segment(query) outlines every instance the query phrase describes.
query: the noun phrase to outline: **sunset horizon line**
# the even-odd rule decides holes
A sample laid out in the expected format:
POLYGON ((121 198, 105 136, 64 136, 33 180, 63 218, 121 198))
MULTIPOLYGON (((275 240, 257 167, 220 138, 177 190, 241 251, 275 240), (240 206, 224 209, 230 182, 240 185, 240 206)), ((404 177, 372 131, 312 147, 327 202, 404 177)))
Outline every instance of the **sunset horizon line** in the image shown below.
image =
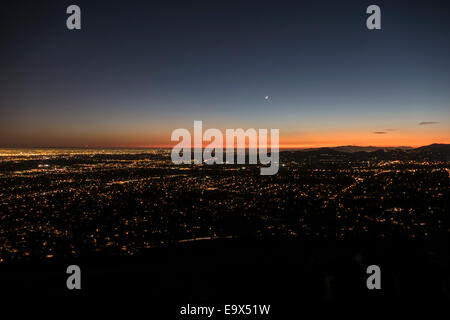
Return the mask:
MULTIPOLYGON (((172 149, 175 145, 160 145, 142 146, 138 145, 120 146, 103 146, 99 145, 95 146, 83 145, 85 146, 13 146, 15 147, 7 146, 0 146, 0 149, 172 149)), ((434 142, 429 144, 419 145, 366 145, 350 144, 328 145, 279 145, 278 149, 302 149, 306 150, 309 149, 332 148, 348 147, 371 148, 409 148, 414 149, 427 146, 434 145, 450 145, 450 143, 440 142, 434 142)), ((248 145, 243 149, 249 149, 248 145)), ((204 149, 207 145, 201 147, 204 149)), ((194 149, 193 145, 191 148, 194 149)))

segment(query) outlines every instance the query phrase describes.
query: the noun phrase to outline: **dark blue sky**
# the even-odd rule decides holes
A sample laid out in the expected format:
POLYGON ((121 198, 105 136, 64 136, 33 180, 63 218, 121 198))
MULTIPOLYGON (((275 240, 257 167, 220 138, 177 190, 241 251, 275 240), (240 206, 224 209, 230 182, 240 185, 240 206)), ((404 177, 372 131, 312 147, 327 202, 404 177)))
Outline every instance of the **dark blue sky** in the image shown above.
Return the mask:
POLYGON ((169 144, 171 130, 180 127, 191 128, 194 120, 203 120, 205 127, 230 128, 280 128, 282 144, 303 146, 344 144, 417 145, 435 142, 449 142, 450 108, 450 7, 445 1, 283 1, 64 1, 8 1, 1 7, 0 96, 0 146, 68 146, 91 145, 114 146, 147 146, 169 144), (69 31, 66 27, 66 6, 78 4, 82 11, 82 31, 69 31), (370 31, 366 28, 366 7, 371 4, 380 5, 382 14, 382 30, 370 31), (437 122, 420 126, 420 122, 437 122))

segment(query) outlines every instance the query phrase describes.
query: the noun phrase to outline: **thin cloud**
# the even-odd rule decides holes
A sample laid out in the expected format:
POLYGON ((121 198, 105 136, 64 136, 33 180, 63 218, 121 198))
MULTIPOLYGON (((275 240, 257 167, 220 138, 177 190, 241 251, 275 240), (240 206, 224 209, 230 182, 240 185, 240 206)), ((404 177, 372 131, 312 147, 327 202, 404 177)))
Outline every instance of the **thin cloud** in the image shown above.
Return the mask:
POLYGON ((382 131, 375 131, 377 132, 373 132, 373 134, 386 134, 386 132, 382 131))
POLYGON ((428 122, 420 122, 419 125, 429 125, 438 124, 441 122, 434 121, 430 121, 428 122))
POLYGON ((385 131, 395 131, 398 129, 393 129, 389 128, 391 129, 385 129, 385 131))

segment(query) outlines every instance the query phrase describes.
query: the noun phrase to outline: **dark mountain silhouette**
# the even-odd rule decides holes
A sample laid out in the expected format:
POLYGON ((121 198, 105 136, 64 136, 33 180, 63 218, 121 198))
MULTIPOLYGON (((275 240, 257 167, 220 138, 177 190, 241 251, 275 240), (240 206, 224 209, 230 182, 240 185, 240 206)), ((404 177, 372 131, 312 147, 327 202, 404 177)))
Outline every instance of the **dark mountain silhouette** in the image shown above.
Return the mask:
POLYGON ((425 160, 436 161, 450 161, 450 144, 434 144, 417 148, 405 147, 366 147, 350 146, 328 147, 322 148, 306 149, 295 151, 284 151, 280 152, 281 156, 289 160, 295 160, 315 162, 321 162, 331 158, 353 161, 388 160, 416 160, 421 161, 425 160))
POLYGON ((371 152, 379 150, 386 150, 384 151, 393 150, 409 150, 413 149, 413 148, 409 146, 389 147, 364 146, 355 146, 349 145, 347 146, 328 147, 324 148, 311 148, 300 150, 301 151, 314 151, 326 149, 330 149, 341 152, 349 152, 347 153, 359 152, 363 151, 364 152, 371 152))
POLYGON ((414 158, 416 159, 435 160, 446 161, 450 161, 450 144, 431 144, 431 145, 420 147, 412 150, 412 154, 416 157, 414 158))
POLYGON ((436 152, 445 153, 445 152, 449 153, 450 151, 450 144, 439 144, 435 143, 427 146, 423 146, 412 150, 415 152, 436 152))

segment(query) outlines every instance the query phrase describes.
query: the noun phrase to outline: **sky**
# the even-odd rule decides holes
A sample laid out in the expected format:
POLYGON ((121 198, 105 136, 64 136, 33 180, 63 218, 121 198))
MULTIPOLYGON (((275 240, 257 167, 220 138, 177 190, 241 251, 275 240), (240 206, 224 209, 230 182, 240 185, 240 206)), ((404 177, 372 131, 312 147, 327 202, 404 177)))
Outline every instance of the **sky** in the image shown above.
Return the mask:
POLYGON ((202 120, 204 128, 280 129, 280 147, 312 147, 346 145, 377 146, 419 146, 435 143, 450 143, 450 5, 444 1, 311 1, 245 1, 223 0, 207 1, 19 1, 5 0, 0 7, 0 147, 138 147, 171 146, 170 133, 177 128, 193 129, 194 120, 202 120), (81 30, 68 30, 66 9, 72 3, 81 7, 81 30), (368 30, 366 8, 375 3, 381 8, 381 30, 368 30))

